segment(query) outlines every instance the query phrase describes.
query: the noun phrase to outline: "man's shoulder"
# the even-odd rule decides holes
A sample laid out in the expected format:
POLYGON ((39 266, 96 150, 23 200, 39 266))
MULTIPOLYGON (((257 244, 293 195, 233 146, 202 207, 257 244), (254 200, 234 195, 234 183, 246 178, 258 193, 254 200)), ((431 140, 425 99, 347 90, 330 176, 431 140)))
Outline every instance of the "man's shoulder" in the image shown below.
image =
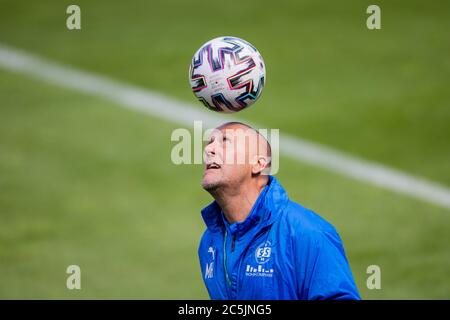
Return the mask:
POLYGON ((310 209, 305 207, 302 205, 293 201, 289 200, 281 217, 280 223, 284 224, 290 231, 293 235, 304 236, 302 237, 309 236, 316 237, 322 235, 337 236, 337 232, 334 226, 317 213, 310 209))

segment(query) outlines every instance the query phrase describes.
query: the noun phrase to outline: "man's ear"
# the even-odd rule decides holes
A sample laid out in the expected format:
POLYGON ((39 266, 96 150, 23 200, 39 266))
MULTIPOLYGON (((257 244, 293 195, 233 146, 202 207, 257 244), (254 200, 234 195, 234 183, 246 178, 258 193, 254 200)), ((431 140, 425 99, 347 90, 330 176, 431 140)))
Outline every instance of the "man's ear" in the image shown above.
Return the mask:
POLYGON ((256 156, 256 158, 252 167, 252 174, 254 175, 258 175, 260 174, 268 167, 269 163, 270 160, 265 156, 256 156))

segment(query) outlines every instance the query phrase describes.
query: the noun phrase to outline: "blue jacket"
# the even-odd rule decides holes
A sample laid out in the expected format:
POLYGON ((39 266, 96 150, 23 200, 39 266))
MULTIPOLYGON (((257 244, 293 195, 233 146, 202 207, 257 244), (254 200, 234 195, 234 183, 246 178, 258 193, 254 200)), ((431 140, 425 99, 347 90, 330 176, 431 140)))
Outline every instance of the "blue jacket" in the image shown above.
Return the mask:
POLYGON ((201 240, 198 251, 203 279, 211 299, 306 299, 360 299, 344 250, 340 237, 334 227, 315 213, 289 200, 285 191, 276 179, 271 176, 268 184, 263 190, 254 205, 248 217, 242 222, 229 224, 225 218, 220 207, 215 201, 202 210, 202 216, 206 224, 207 228, 201 240))

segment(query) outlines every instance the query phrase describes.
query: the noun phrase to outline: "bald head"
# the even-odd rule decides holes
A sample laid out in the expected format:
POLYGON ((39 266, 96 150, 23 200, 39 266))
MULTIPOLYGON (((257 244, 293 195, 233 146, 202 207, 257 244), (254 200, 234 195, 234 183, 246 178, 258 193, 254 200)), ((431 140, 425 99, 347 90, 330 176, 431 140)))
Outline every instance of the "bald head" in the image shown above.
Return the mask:
POLYGON ((235 135, 239 140, 239 138, 243 139, 243 137, 250 140, 245 142, 250 156, 258 155, 267 157, 268 161, 267 168, 270 168, 271 160, 270 162, 272 152, 270 144, 266 138, 256 129, 246 124, 241 122, 234 121, 225 123, 215 129, 221 130, 225 130, 230 129, 231 131, 235 131, 235 135))

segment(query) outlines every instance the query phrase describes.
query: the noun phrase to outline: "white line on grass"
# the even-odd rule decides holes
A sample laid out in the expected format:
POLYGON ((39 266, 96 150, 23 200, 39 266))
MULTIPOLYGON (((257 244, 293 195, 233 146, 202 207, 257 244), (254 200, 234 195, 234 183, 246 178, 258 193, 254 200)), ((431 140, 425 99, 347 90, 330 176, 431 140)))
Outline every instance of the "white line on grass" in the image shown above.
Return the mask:
MULTIPOLYGON (((141 111, 166 120, 184 125, 192 126, 194 120, 202 120, 206 126, 213 127, 225 121, 225 119, 199 106, 194 106, 165 96, 151 90, 143 89, 88 72, 55 63, 5 45, 0 44, 0 67, 12 71, 28 75, 61 86, 69 88, 85 93, 106 98, 125 107, 141 111)), ((450 189, 445 186, 403 173, 376 163, 359 159, 327 147, 296 137, 280 134, 280 151, 289 157, 354 178, 361 181, 416 198, 450 209, 450 189)), ((232 120, 227 117, 228 122, 232 120)))

